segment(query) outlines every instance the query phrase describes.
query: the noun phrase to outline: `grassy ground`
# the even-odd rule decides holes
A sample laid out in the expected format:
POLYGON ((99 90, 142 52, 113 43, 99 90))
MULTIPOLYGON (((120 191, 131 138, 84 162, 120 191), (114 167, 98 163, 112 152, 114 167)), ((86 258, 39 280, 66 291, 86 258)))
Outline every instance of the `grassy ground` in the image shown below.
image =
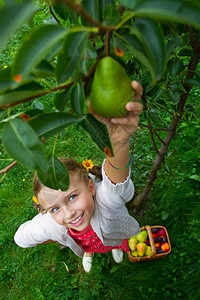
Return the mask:
MULTIPOLYGON (((110 254, 95 254, 92 271, 88 274, 83 271, 80 258, 67 248, 61 250, 58 244, 43 245, 27 249, 23 249, 14 244, 13 239, 15 232, 20 224, 32 218, 36 213, 32 205, 32 172, 20 165, 15 166, 0 183, 0 205, 1 209, 0 246, 1 251, 0 274, 0 299, 12 300, 21 299, 29 300, 50 299, 96 299, 150 299, 154 300, 165 299, 177 299, 198 300, 200 295, 199 280, 200 276, 199 225, 200 214, 199 201, 199 180, 194 175, 199 176, 199 120, 181 122, 167 156, 147 201, 141 211, 137 214, 129 205, 129 211, 142 225, 164 225, 168 230, 172 246, 172 253, 164 259, 138 263, 131 263, 126 255, 123 262, 119 265, 114 262, 110 254)), ((70 156, 81 162, 84 158, 90 158, 96 163, 100 164, 104 156, 99 152, 80 128, 69 127, 58 141, 55 156, 70 156)), ((139 129, 134 144, 134 160, 132 166, 132 176, 138 192, 145 183, 155 155, 147 132, 139 129)), ((0 58, 1 68, 10 64, 21 41, 25 37, 28 29, 25 25, 15 39, 7 44, 1 53, 0 58)), ((54 138, 45 142, 46 151, 50 154, 53 148, 54 138)), ((0 145, 0 159, 10 159, 0 145)), ((43 104, 48 106, 52 99, 47 97, 42 100, 43 104)), ((199 97, 199 91, 195 91, 191 97, 197 101, 199 97)), ((0 161, 0 169, 6 166, 10 161, 0 161)))
MULTIPOLYGON (((199 269, 199 216, 200 212, 198 207, 199 191, 199 181, 189 179, 197 170, 198 153, 193 150, 197 141, 197 129, 181 128, 184 143, 181 136, 176 140, 182 154, 168 159, 171 172, 167 174, 164 169, 160 171, 160 176, 154 185, 148 205, 142 214, 135 216, 142 226, 147 224, 164 226, 168 229, 172 245, 172 253, 166 258, 159 260, 137 263, 130 263, 126 255, 124 260, 119 266, 112 260, 111 253, 95 255, 93 267, 91 273, 85 274, 82 268, 81 259, 67 248, 60 250, 60 246, 56 244, 49 244, 27 249, 22 249, 16 245, 13 240, 14 233, 20 224, 32 218, 37 213, 31 205, 32 189, 32 172, 19 165, 12 169, 1 183, 1 238, 0 242, 1 252, 1 272, 0 295, 1 299, 126 299, 169 299, 188 299, 195 300, 199 298, 199 287, 198 283, 200 274, 199 269), (67 265, 69 272, 67 270, 65 264, 67 265)), ((80 161, 86 158, 91 158, 96 163, 101 163, 103 157, 89 140, 85 133, 72 127, 68 129, 65 135, 58 140, 57 155, 62 156, 66 154, 80 161)), ((53 139, 46 142, 46 150, 51 151, 53 139)), ((135 149, 136 154, 142 142, 140 135, 135 149)), ((136 161, 134 167, 138 168, 143 161, 144 165, 146 159, 136 161)), ((142 138, 146 149, 148 149, 147 136, 142 138)), ((130 214, 135 214, 130 208, 130 214)))

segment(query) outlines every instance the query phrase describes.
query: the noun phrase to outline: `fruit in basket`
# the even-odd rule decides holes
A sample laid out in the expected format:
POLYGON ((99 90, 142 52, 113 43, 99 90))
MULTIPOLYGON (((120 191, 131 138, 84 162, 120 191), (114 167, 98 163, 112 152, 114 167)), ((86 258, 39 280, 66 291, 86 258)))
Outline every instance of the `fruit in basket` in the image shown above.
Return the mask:
POLYGON ((133 250, 132 252, 131 250, 131 255, 135 257, 138 257, 138 254, 137 250, 133 250))
POLYGON ((165 237, 166 234, 164 229, 160 229, 157 233, 158 237, 162 237, 161 238, 165 237))
POLYGON ((148 231, 144 230, 140 232, 136 237, 139 242, 140 243, 144 243, 147 239, 147 232, 148 231))
POLYGON ((151 229, 152 233, 156 233, 160 230, 157 228, 153 228, 151 229))
POLYGON ((142 257, 143 256, 144 256, 147 249, 147 245, 143 242, 141 242, 137 244, 137 249, 138 255, 142 257))
POLYGON ((146 255, 148 256, 149 255, 152 253, 152 250, 150 246, 147 246, 147 248, 145 254, 146 255))
POLYGON ((159 247, 161 246, 159 242, 157 242, 156 244, 155 242, 155 247, 161 248, 159 247))
POLYGON ((129 242, 129 247, 132 251, 135 250, 136 250, 136 245, 138 244, 138 240, 137 240, 136 236, 134 236, 130 238, 128 244, 129 242))
POLYGON ((145 242, 145 243, 148 247, 150 245, 150 241, 147 239, 145 242))
POLYGON ((152 233, 153 238, 157 238, 158 237, 156 233, 152 233))
POLYGON ((164 243, 161 245, 161 249, 165 252, 168 252, 169 250, 169 244, 168 243, 164 243))
POLYGON ((156 247, 156 248, 156 254, 166 253, 161 249, 162 248, 156 247))
POLYGON ((162 241, 163 243, 167 243, 168 241, 166 236, 164 237, 163 237, 162 241))

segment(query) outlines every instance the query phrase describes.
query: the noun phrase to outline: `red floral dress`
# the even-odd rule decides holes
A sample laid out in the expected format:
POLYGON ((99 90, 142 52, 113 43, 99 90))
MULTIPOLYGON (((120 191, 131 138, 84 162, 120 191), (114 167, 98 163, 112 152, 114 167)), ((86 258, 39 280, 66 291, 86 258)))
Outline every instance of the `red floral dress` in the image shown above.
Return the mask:
POLYGON ((77 231, 70 228, 69 229, 68 227, 70 236, 74 239, 77 244, 82 248, 84 252, 101 253, 109 252, 113 249, 120 249, 124 251, 124 252, 128 252, 129 251, 128 240, 126 239, 122 240, 122 244, 119 246, 105 246, 97 235, 92 228, 90 224, 85 230, 81 231, 77 231))

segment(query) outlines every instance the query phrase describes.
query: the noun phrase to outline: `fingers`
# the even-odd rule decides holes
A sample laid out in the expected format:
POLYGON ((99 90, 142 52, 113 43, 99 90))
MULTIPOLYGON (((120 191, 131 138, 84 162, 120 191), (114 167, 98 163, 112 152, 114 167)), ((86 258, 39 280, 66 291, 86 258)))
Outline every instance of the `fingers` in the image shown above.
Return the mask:
POLYGON ((142 85, 138 82, 134 80, 133 82, 132 80, 132 87, 135 91, 136 92, 134 101, 137 102, 138 102, 140 98, 141 98, 143 93, 143 89, 142 85))
POLYGON ((128 112, 124 117, 116 118, 112 118, 111 121, 113 124, 126 125, 130 125, 138 122, 139 116, 138 118, 139 114, 143 111, 143 105, 141 103, 137 102, 129 102, 126 104, 126 108, 128 112))
POLYGON ((128 102, 126 105, 126 110, 129 112, 133 112, 137 114, 140 114, 141 113, 143 109, 143 105, 141 103, 137 102, 128 102))

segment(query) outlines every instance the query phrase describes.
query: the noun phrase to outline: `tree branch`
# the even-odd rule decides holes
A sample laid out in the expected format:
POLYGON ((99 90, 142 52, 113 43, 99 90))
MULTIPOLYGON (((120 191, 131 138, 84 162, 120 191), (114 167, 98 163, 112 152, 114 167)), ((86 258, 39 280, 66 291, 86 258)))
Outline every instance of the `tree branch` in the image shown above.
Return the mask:
MULTIPOLYGON (((186 93, 182 94, 179 101, 177 114, 175 114, 172 118, 171 124, 160 150, 160 155, 157 155, 148 178, 147 184, 144 188, 142 192, 134 198, 133 202, 133 206, 138 207, 140 207, 141 203, 145 200, 149 192, 154 181, 157 177, 157 172, 159 169, 163 161, 165 156, 168 151, 168 148, 170 144, 175 132, 182 114, 183 113, 185 104, 192 87, 186 84, 183 84, 184 87, 186 91, 186 93)), ((185 78, 185 82, 188 78, 193 78, 194 74, 195 71, 198 65, 200 58, 200 51, 197 51, 198 49, 200 50, 200 43, 196 43, 192 45, 196 47, 195 48, 194 53, 196 53, 196 55, 190 58, 190 63, 189 61, 188 67, 185 78)))
POLYGON ((92 18, 90 14, 84 9, 82 5, 76 3, 71 1, 72 0, 59 0, 58 2, 67 4, 67 6, 73 9, 78 13, 85 19, 89 22, 94 25, 100 29, 100 31, 113 31, 115 28, 115 26, 107 26, 103 25, 96 20, 92 18))
POLYGON ((0 169, 0 174, 5 174, 11 169, 19 162, 15 161, 13 162, 9 165, 3 169, 1 171, 0 169))
POLYGON ((153 131, 159 140, 160 142, 164 144, 164 140, 162 140, 160 136, 158 134, 154 128, 153 131))
POLYGON ((19 104, 23 103, 28 102, 37 98, 48 94, 51 93, 56 92, 54 91, 65 89, 74 84, 74 82, 71 82, 65 85, 56 87, 42 92, 38 94, 31 97, 29 97, 27 98, 13 103, 1 105, 0 108, 0 109, 3 108, 7 108, 12 107, 19 104))
POLYGON ((54 13, 50 4, 48 2, 49 9, 51 14, 58 24, 60 25, 60 20, 58 20, 58 19, 54 13))
POLYGON ((148 121, 149 127, 150 136, 153 143, 154 148, 157 154, 160 155, 160 153, 156 145, 155 138, 154 140, 153 132, 150 121, 148 121))
MULTIPOLYGON (((155 130, 160 131, 169 131, 173 129, 167 128, 169 129, 163 128, 155 128, 155 130)), ((149 126, 139 122, 139 126, 144 127, 149 129, 151 127, 149 126)))
POLYGON ((168 110, 164 107, 156 103, 153 104, 159 107, 167 112, 172 115, 175 113, 172 113, 172 112, 168 110))

